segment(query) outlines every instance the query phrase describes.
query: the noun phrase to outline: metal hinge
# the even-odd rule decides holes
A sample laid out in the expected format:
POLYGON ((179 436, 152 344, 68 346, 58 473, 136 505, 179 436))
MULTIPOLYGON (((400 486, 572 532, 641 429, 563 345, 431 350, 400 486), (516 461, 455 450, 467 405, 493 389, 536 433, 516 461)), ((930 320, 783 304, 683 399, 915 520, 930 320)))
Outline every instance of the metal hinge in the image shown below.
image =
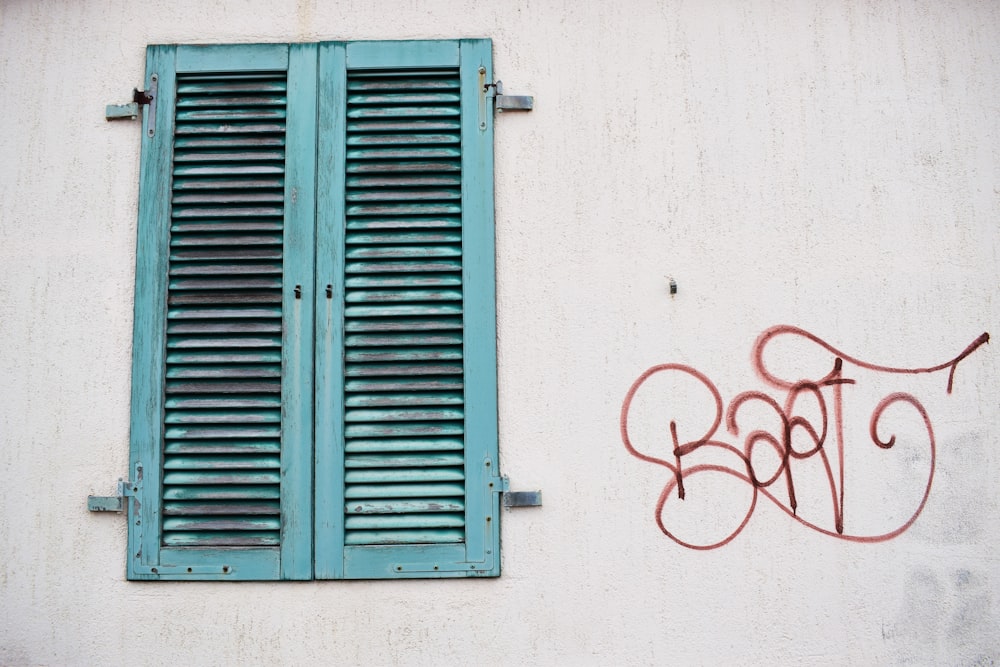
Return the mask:
POLYGON ((541 491, 510 491, 510 485, 508 476, 503 476, 495 478, 492 484, 494 491, 502 494, 503 504, 505 508, 538 506, 542 506, 542 500, 541 491))
POLYGON ((533 109, 533 96, 519 95, 503 95, 503 82, 498 80, 495 83, 485 84, 485 91, 488 97, 494 98, 494 107, 496 112, 500 113, 504 111, 529 111, 533 109))
POLYGON ((147 136, 153 137, 155 125, 155 112, 158 84, 158 76, 154 73, 150 78, 150 85, 148 91, 133 90, 132 102, 127 104, 106 106, 106 120, 113 120, 127 119, 134 120, 138 118, 140 106, 147 106, 145 113, 146 128, 147 136))
POLYGON ((122 512, 125 508, 125 498, 133 496, 136 490, 133 486, 131 482, 119 478, 117 485, 117 495, 111 496, 101 496, 89 495, 87 503, 88 510, 94 512, 122 512))

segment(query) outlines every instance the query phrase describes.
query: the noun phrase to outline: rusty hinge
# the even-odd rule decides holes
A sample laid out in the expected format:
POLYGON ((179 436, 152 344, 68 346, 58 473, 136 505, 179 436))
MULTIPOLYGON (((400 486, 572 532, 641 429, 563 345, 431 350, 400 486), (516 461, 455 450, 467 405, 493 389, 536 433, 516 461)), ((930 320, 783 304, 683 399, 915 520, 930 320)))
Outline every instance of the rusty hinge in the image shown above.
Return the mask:
POLYGON ((140 107, 145 106, 146 133, 150 137, 154 136, 155 120, 155 112, 158 83, 158 76, 154 73, 150 78, 150 85, 148 91, 133 90, 132 102, 127 104, 106 106, 106 119, 110 121, 124 119, 134 120, 138 118, 140 107))
POLYGON ((125 508, 125 498, 133 496, 137 490, 129 481, 119 478, 117 485, 117 495, 109 496, 98 496, 92 495, 88 496, 87 506, 89 511, 96 512, 122 512, 125 508))
POLYGON ((497 113, 501 113, 504 111, 529 111, 533 109, 533 96, 519 95, 507 95, 503 94, 503 82, 498 80, 494 83, 485 84, 485 91, 488 97, 494 98, 494 107, 497 113))

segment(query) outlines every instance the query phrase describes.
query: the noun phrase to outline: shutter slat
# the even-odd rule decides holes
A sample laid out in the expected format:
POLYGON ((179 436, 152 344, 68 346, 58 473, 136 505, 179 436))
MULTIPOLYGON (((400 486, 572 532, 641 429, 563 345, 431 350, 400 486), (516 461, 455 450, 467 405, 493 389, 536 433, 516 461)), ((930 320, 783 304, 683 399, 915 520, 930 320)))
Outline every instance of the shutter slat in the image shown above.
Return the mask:
POLYGON ((432 405, 454 405, 463 403, 463 394, 456 392, 413 392, 409 393, 367 393, 355 395, 346 395, 344 405, 349 408, 358 407, 407 406, 432 405))
POLYGON ((245 176, 240 178, 175 178, 172 185, 175 199, 182 193, 212 190, 239 190, 244 197, 254 196, 254 190, 261 189, 271 189, 280 191, 284 186, 283 178, 276 176, 269 177, 253 176, 245 176))
MULTIPOLYGON (((170 289, 174 291, 181 290, 238 290, 242 288, 247 289, 280 289, 282 284, 281 277, 259 277, 229 278, 223 275, 207 279, 201 278, 178 278, 170 281, 170 289)), ((230 292, 230 294, 239 294, 239 292, 230 292)))
MULTIPOLYGON (((425 88, 421 91, 407 90, 407 92, 387 93, 376 94, 371 86, 362 87, 348 88, 355 91, 364 90, 369 94, 352 94, 348 96, 348 107, 355 106, 373 105, 388 108, 396 106, 431 104, 448 104, 447 110, 451 113, 455 109, 454 105, 460 101, 460 97, 457 93, 443 92, 431 92, 425 88)), ((403 85, 397 83, 396 90, 405 89, 403 85)), ((457 88, 457 86, 441 86, 441 88, 457 88)), ((389 86, 383 86, 383 90, 389 86)))
POLYGON ((251 164, 217 165, 185 164, 177 165, 173 170, 173 175, 177 177, 188 177, 203 176, 225 178, 233 178, 237 176, 283 175, 284 170, 282 165, 276 163, 272 164, 251 164))
POLYGON ((345 361, 350 362, 430 361, 457 360, 463 359, 461 348, 438 348, 402 349, 370 348, 372 349, 350 350, 345 355, 345 361))
POLYGON ((198 121, 236 121, 285 119, 286 114, 284 109, 255 108, 235 109, 203 109, 184 111, 177 111, 176 118, 179 126, 182 122, 198 121))
POLYGON ((368 162, 362 161, 348 162, 346 170, 348 174, 370 174, 374 173, 387 174, 409 174, 444 173, 449 172, 460 173, 462 164, 457 160, 435 161, 419 161, 395 160, 388 162, 368 162))
POLYGON ((173 263, 170 270, 170 276, 215 276, 220 275, 226 277, 236 274, 282 274, 282 268, 279 262, 269 263, 236 263, 212 264, 177 262, 173 263))
POLYGON ((168 470, 233 470, 248 469, 259 470, 280 468, 280 458, 271 456, 172 456, 164 463, 164 468, 168 470))
POLYGON ((182 426, 172 426, 165 428, 165 439, 207 439, 230 438, 240 439, 251 438, 267 438, 276 439, 280 438, 280 428, 276 425, 262 425, 254 423, 238 426, 226 425, 192 427, 182 426))
POLYGON ((405 376, 424 375, 461 375, 464 367, 459 363, 367 363, 365 364, 348 364, 345 370, 345 376, 352 377, 390 376, 401 375, 405 376))
POLYGON ((180 151, 180 155, 190 156, 199 154, 203 152, 220 151, 231 151, 236 148, 245 148, 254 149, 278 147, 284 147, 284 138, 281 134, 274 135, 255 133, 250 136, 214 135, 192 135, 175 138, 175 150, 180 151), (198 151, 198 153, 187 153, 192 150, 198 151))
POLYGON ((246 134, 250 133, 261 134, 284 134, 284 126, 283 122, 233 122, 215 123, 209 122, 179 124, 175 129, 175 135, 181 136, 246 134))
POLYGON ((345 392, 416 392, 440 390, 461 390, 463 386, 463 379, 457 375, 452 377, 402 378, 392 378, 366 379, 362 380, 352 379, 345 380, 345 392))
POLYGON ((451 272, 423 274, 414 272, 415 273, 395 273, 376 275, 357 274, 348 276, 345 281, 345 288, 416 287, 439 287, 458 286, 462 284, 460 274, 451 272))
POLYGON ((380 118, 423 118, 446 117, 456 117, 460 115, 457 107, 414 106, 388 107, 366 107, 360 106, 352 109, 348 108, 347 119, 362 119, 366 120, 380 118))
POLYGON ((460 466, 465 462, 462 453, 438 453, 428 454, 408 454, 404 453, 357 455, 348 456, 345 461, 345 468, 374 468, 460 466))
POLYGON ((283 209, 279 206, 240 207, 236 206, 206 206, 204 207, 178 207, 173 210, 173 216, 174 220, 186 218, 223 218, 230 217, 237 218, 260 217, 282 217, 283 209))
POLYGON ((345 415, 345 422, 382 422, 454 420, 460 420, 464 417, 463 410, 441 407, 431 408, 402 408, 380 409, 364 409, 346 410, 345 415))
POLYGON ((237 230, 225 235, 214 234, 184 233, 188 230, 176 230, 181 233, 172 234, 171 247, 233 246, 263 245, 281 247, 281 234, 247 234, 241 233, 237 230))
MULTIPOLYGON (((163 512, 165 516, 189 516, 187 517, 214 515, 280 515, 280 504, 276 501, 245 501, 240 503, 222 502, 210 500, 180 501, 167 501, 163 503, 163 512)), ((414 511, 436 511, 431 509, 414 511)))
POLYGON ((267 363, 276 364, 281 362, 280 352, 267 350, 263 351, 239 351, 235 350, 229 351, 216 349, 208 352, 175 352, 167 354, 167 362, 171 364, 208 364, 231 363, 245 364, 258 363, 267 363))
POLYGON ((344 309, 347 317, 363 318, 384 317, 419 317, 442 316, 460 316, 462 312, 461 304, 456 305, 448 304, 433 304, 386 305, 372 306, 351 306, 344 309))
POLYGON ((206 381, 175 381, 166 382, 166 392, 167 396, 185 394, 216 394, 220 393, 245 394, 275 393, 280 391, 280 382, 276 381, 258 381, 260 380, 236 382, 212 380, 206 381))
POLYGON ((386 231, 362 233, 347 233, 346 238, 347 245, 393 244, 436 243, 456 244, 461 242, 461 234, 457 231, 420 231, 400 232, 394 231, 386 231))
POLYGON ((231 408, 224 410, 203 410, 185 411, 174 409, 165 417, 165 424, 214 424, 237 423, 249 424, 258 423, 280 423, 280 414, 279 410, 269 411, 263 411, 239 410, 231 408))
POLYGON ((349 515, 344 523, 347 530, 364 530, 379 529, 383 530, 402 529, 417 529, 452 528, 464 526, 464 519, 462 515, 453 513, 395 513, 391 516, 371 515, 349 515))
POLYGON ((353 135, 364 133, 374 134, 379 133, 424 132, 445 132, 453 130, 458 131, 461 127, 460 121, 456 118, 439 117, 434 119, 424 119, 420 118, 408 119, 400 119, 390 118, 361 120, 353 119, 347 123, 347 131, 353 135))
POLYGON ((241 485, 278 484, 280 480, 280 474, 276 471, 185 471, 183 472, 168 472, 164 474, 163 481, 164 486, 183 485, 241 485))
POLYGON ((200 77, 196 80, 184 81, 179 82, 177 86, 178 95, 184 97, 202 94, 215 95, 226 93, 233 95, 251 92, 284 92, 287 88, 285 81, 274 79, 257 79, 247 78, 243 79, 234 75, 221 80, 210 80, 205 77, 200 77))
POLYGON ((347 201, 353 202, 364 201, 409 201, 432 200, 461 200, 461 191, 457 189, 434 189, 400 190, 381 189, 381 190, 353 193, 347 197, 347 201))
POLYGON ((449 144, 460 144, 460 134, 436 133, 408 133, 404 134, 372 133, 350 135, 347 141, 347 146, 395 146, 418 145, 449 144))
POLYGON ((384 469, 348 470, 345 474, 345 481, 348 485, 355 484, 384 484, 434 482, 449 482, 460 481, 464 479, 464 473, 461 468, 408 469, 402 468, 400 469, 384 469))
POLYGON ((416 437, 450 435, 460 435, 464 433, 464 428, 461 422, 441 421, 410 422, 387 424, 350 424, 345 427, 345 437, 350 438, 359 437, 363 438, 384 437, 404 437, 411 436, 416 437))
POLYGON ((394 76, 390 78, 370 79, 359 73, 355 73, 348 81, 348 91, 354 92, 363 91, 394 91, 398 90, 413 91, 442 90, 457 90, 459 86, 456 80, 439 78, 435 73, 429 73, 428 79, 414 76, 394 76))
POLYGON ((280 409, 280 397, 268 395, 256 396, 247 396, 236 398, 220 394, 216 396, 178 397, 168 397, 165 402, 165 407, 174 409, 213 408, 269 408, 280 409))
POLYGON ((345 498, 352 499, 379 499, 402 498, 423 498, 443 496, 448 497, 464 497, 465 489, 463 484, 452 482, 448 483, 389 484, 372 485, 368 484, 352 484, 345 489, 345 498))
POLYGON ((348 348, 356 347, 405 346, 426 346, 461 345, 463 336, 459 333, 438 332, 430 333, 408 332, 393 334, 353 334, 345 336, 344 344, 348 348))
POLYGON ((347 179, 347 188, 388 188, 403 187, 407 188, 420 187, 460 186, 460 179, 459 175, 414 174, 398 176, 355 176, 347 179))
POLYGON ((350 531, 345 536, 345 545, 394 545, 462 543, 465 539, 465 533, 463 529, 442 530, 406 530, 350 531))
POLYGON ((441 438, 416 438, 394 439, 387 438, 371 439, 355 438, 346 444, 346 451, 351 454, 368 453, 413 452, 448 451, 459 451, 463 449, 463 440, 459 437, 445 437, 441 438))
POLYGON ((189 336, 182 337, 178 336, 171 339, 168 349, 185 349, 204 348, 208 349, 227 348, 277 348, 282 344, 279 336, 199 336, 195 337, 189 336))
MULTIPOLYGON (((199 108, 224 109, 228 107, 240 107, 245 108, 261 106, 277 107, 283 111, 287 101, 283 95, 235 95, 233 90, 217 92, 229 92, 229 95, 179 95, 177 102, 177 109, 199 108)), ((245 90, 240 92, 249 93, 258 91, 245 90)))
POLYGON ((448 237, 448 234, 423 233, 415 232, 403 236, 412 245, 381 245, 385 237, 381 235, 374 236, 376 243, 365 243, 366 236, 355 236, 346 251, 347 258, 352 260, 367 259, 378 259, 395 260, 409 258, 440 257, 461 257, 461 246, 453 241, 449 243, 442 243, 437 240, 441 237, 448 237))
POLYGON ((164 529, 163 545, 169 547, 233 547, 276 546, 280 545, 279 529, 264 531, 235 531, 214 529, 194 532, 169 531, 164 529))
POLYGON ((345 513, 349 515, 358 514, 396 514, 442 512, 464 512, 465 504, 463 500, 456 498, 428 498, 415 500, 405 499, 357 501, 345 504, 345 513))
POLYGON ((165 489, 163 496, 165 501, 175 500, 182 501, 251 501, 272 499, 276 501, 280 498, 279 489, 276 485, 221 486, 208 484, 201 484, 194 486, 174 486, 165 489))
MULTIPOLYGON (((204 204, 216 206, 220 204, 234 204, 254 202, 262 202, 279 203, 283 202, 283 193, 274 191, 234 192, 227 190, 213 190, 204 189, 200 190, 192 190, 187 193, 175 194, 172 199, 173 205, 186 204, 204 204)), ((264 237, 256 242, 273 242, 275 237, 264 237)), ((176 239, 172 239, 172 245, 175 244, 176 239)), ((196 237, 194 241, 202 240, 196 237)))
POLYGON ((383 261, 379 262, 363 261, 352 261, 346 263, 345 269, 348 274, 363 273, 392 273, 399 272, 404 273, 461 272, 461 261, 447 259, 440 259, 436 260, 414 261, 383 261))
POLYGON ((205 440, 168 440, 165 445, 164 453, 171 454, 229 454, 233 455, 248 454, 273 454, 280 453, 281 445, 279 440, 256 439, 252 440, 205 440))

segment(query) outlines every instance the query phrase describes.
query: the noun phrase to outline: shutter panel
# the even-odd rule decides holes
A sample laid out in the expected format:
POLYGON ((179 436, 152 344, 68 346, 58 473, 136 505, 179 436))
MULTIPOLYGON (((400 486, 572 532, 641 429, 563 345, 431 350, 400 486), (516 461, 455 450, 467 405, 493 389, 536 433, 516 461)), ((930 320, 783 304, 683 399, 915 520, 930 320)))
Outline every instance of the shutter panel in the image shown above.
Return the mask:
POLYGON ((301 215, 292 204, 298 179, 311 174, 310 150, 298 161, 297 133, 290 131, 292 99, 288 47, 270 45, 259 47, 150 47, 150 75, 158 74, 157 129, 143 146, 144 169, 139 252, 164 257, 137 294, 136 341, 151 352, 134 370, 134 381, 151 404, 152 448, 135 441, 139 507, 140 523, 129 522, 142 541, 134 574, 164 578, 181 577, 260 579, 309 576, 312 569, 295 555, 309 551, 309 538, 287 528, 302 511, 301 490, 285 488, 311 452, 298 452, 304 410, 289 403, 305 380, 297 354, 301 312, 289 302, 294 298, 289 266, 303 262, 295 239, 312 235, 310 218, 301 232, 301 215))
POLYGON ((317 527, 317 576, 375 577, 394 576, 480 576, 498 573, 496 495, 489 486, 496 455, 492 186, 491 119, 484 121, 482 84, 489 69, 489 41, 364 43, 331 48, 326 66, 334 101, 326 161, 322 142, 320 164, 337 164, 330 188, 338 200, 320 204, 320 224, 331 217, 331 260, 318 266, 335 273, 342 297, 342 310, 330 325, 342 327, 334 337, 321 330, 317 338, 337 345, 337 359, 324 375, 338 390, 319 394, 317 411, 331 410, 331 460, 338 470, 336 500, 316 504, 331 515, 317 527), (319 544, 338 555, 342 547, 344 564, 321 568, 319 544), (477 423, 477 432, 470 434, 469 422, 477 423), (473 417, 486 416, 486 428, 473 417), (335 538, 320 537, 325 527, 335 538))

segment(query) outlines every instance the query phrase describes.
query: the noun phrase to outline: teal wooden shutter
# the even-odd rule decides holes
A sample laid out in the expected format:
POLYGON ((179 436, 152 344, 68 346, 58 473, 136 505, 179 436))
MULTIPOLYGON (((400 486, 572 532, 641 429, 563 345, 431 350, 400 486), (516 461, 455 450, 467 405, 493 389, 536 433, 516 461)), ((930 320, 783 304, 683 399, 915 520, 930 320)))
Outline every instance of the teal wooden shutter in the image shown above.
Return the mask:
POLYGON ((328 295, 319 299, 317 326, 316 533, 316 577, 340 578, 491 576, 499 575, 492 147, 492 111, 483 86, 491 77, 491 45, 487 39, 431 42, 376 42, 321 45, 317 291, 328 295))
POLYGON ((147 90, 156 78, 156 105, 145 113, 155 118, 155 132, 143 136, 137 261, 130 474, 136 494, 129 502, 129 578, 275 579, 311 577, 312 299, 300 297, 313 278, 316 46, 249 45, 210 47, 152 46, 147 53, 147 90))

